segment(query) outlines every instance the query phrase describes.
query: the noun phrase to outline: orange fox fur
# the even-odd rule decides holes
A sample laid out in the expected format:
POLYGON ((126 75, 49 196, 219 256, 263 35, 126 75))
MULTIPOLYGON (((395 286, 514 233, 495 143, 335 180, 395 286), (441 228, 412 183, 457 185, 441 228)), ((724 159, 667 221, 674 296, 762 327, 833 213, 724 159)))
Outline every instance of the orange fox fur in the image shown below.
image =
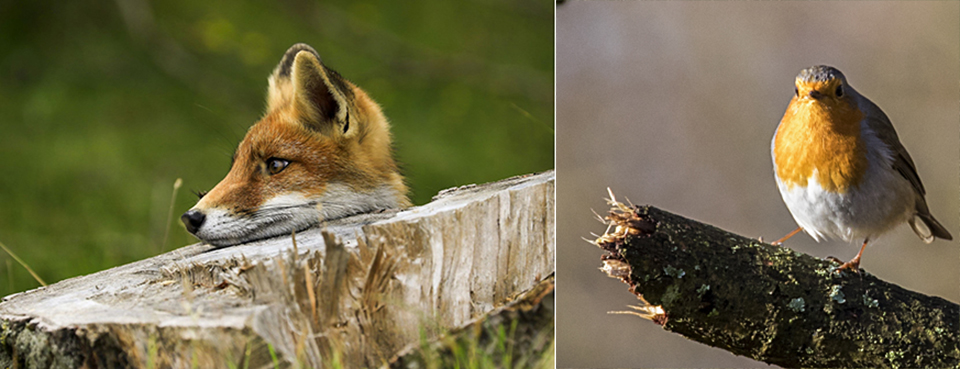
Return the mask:
POLYGON ((204 242, 219 246, 227 246, 298 231, 317 224, 321 221, 381 209, 410 207, 406 186, 393 159, 389 125, 379 106, 364 91, 323 65, 317 52, 307 44, 295 44, 288 50, 268 80, 266 115, 251 127, 235 152, 230 173, 181 218, 188 230, 204 242))

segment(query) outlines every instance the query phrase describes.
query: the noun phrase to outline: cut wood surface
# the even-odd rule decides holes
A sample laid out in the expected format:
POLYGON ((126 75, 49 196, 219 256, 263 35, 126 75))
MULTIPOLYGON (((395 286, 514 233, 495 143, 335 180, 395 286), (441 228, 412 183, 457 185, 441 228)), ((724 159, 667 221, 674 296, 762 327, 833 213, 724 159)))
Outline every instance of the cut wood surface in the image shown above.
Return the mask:
POLYGON ((955 368, 960 364, 960 306, 942 298, 920 294, 879 279, 867 272, 836 271, 839 264, 735 234, 649 206, 628 207, 616 203, 607 218, 612 227, 595 242, 608 253, 603 256, 603 269, 607 274, 628 284, 640 302, 630 313, 646 318, 671 331, 700 342, 761 361, 785 367, 955 368))
POLYGON ((430 204, 401 211, 361 215, 330 222, 320 227, 287 236, 218 249, 204 244, 191 245, 155 257, 6 297, 0 305, 0 367, 193 367, 253 367, 297 364, 317 368, 333 364, 372 367, 383 365, 402 348, 427 336, 462 326, 530 288, 555 271, 554 171, 477 186, 466 186, 441 192, 430 204))

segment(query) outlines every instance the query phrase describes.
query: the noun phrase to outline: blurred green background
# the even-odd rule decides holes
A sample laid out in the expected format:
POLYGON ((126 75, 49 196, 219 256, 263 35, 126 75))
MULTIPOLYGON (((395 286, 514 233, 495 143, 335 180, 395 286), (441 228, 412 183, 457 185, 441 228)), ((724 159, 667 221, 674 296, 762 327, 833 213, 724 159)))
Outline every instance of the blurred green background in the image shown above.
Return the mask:
MULTIPOLYGON (((417 205, 425 203, 439 190, 458 185, 487 182, 553 167, 553 2, 518 2, 507 0, 440 2, 284 1, 274 2, 122 0, 118 2, 0 2, 0 240, 27 262, 48 283, 134 261, 194 242, 177 219, 196 202, 193 191, 210 189, 228 172, 231 153, 246 130, 263 112, 267 77, 287 48, 298 41, 311 44, 327 64, 361 87, 380 103, 393 125, 396 152, 417 205), (185 181, 175 201, 169 239, 162 245, 173 184, 178 177, 185 181)), ((38 286, 27 272, 0 252, 0 296, 38 286)))

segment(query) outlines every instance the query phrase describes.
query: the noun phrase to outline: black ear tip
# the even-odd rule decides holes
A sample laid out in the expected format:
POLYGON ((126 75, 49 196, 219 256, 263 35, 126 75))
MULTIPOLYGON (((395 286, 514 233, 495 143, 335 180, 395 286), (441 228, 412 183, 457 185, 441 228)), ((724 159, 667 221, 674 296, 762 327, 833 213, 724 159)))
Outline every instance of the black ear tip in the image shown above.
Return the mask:
POLYGON ((310 45, 303 43, 298 43, 288 48, 280 62, 277 74, 281 77, 288 77, 291 72, 292 66, 296 56, 302 51, 306 51, 312 54, 318 61, 322 61, 319 55, 310 45))
POLYGON ((304 43, 297 43, 292 46, 287 50, 285 54, 285 58, 288 57, 293 57, 301 51, 307 51, 314 55, 318 60, 320 57, 316 50, 309 45, 304 43))

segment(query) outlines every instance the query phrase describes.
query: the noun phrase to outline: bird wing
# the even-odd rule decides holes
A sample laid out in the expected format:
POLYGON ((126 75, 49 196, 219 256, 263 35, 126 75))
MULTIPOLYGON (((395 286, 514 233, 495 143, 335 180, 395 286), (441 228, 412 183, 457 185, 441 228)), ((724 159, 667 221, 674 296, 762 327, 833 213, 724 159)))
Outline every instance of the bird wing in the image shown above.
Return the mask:
POLYGON ((906 150, 900 142, 895 130, 889 119, 878 106, 861 96, 860 107, 867 117, 866 123, 877 135, 880 140, 888 145, 892 153, 893 159, 892 167, 906 179, 910 182, 919 195, 915 203, 916 214, 908 221, 915 232, 926 243, 932 242, 935 237, 947 240, 952 240, 952 235, 931 215, 925 199, 925 190, 917 173, 915 164, 906 150))
POLYGON ((908 180, 921 196, 925 195, 925 190, 917 172, 915 164, 909 154, 901 143, 895 130, 889 119, 880 108, 864 97, 860 99, 861 109, 867 118, 866 123, 877 135, 880 140, 888 145, 893 155, 893 160, 892 167, 906 179, 908 180))

